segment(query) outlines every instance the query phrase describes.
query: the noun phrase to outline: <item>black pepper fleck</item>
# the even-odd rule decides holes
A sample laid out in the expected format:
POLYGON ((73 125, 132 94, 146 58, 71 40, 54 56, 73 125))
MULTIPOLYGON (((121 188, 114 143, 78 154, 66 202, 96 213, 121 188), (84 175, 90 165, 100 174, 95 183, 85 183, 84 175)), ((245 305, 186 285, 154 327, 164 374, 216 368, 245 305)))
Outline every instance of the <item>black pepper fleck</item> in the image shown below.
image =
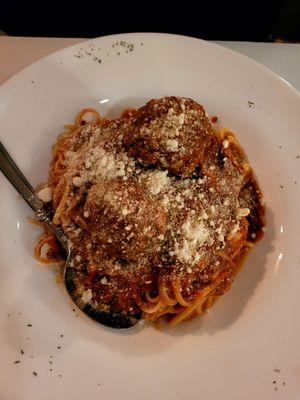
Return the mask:
POLYGON ((142 41, 140 44, 142 47, 144 45, 142 41))
POLYGON ((61 349, 61 346, 57 346, 57 349, 61 349))
POLYGON ((53 369, 52 368, 49 369, 52 373, 53 369))
POLYGON ((20 363, 20 360, 16 360, 15 362, 14 360, 14 364, 16 364, 20 363))
POLYGON ((62 375, 60 374, 57 376, 62 377, 62 375))
POLYGON ((276 384, 276 381, 273 381, 273 384, 276 384))
POLYGON ((61 339, 63 336, 63 334, 60 334, 61 339))
POLYGON ((117 52, 118 57, 120 54, 120 52, 117 52))
POLYGON ((20 349, 21 354, 23 355, 24 353, 23 349, 20 349))
POLYGON ((283 185, 280 185, 280 188, 283 189, 283 185))
POLYGON ((32 372, 34 376, 38 376, 38 373, 35 371, 32 372))
POLYGON ((28 325, 27 323, 27 327, 32 327, 32 324, 30 322, 28 325))
POLYGON ((299 159, 300 157, 300 155, 297 155, 296 158, 299 159))
POLYGON ((281 370, 279 369, 274 369, 275 372, 281 372, 281 370))

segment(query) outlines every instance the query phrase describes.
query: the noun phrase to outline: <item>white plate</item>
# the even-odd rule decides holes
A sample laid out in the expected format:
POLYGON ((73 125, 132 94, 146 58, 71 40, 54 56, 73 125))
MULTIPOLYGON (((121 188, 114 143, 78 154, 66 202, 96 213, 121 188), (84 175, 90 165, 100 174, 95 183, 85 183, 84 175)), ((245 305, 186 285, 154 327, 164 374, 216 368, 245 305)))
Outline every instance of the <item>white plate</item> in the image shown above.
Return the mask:
POLYGON ((265 237, 255 248, 232 288, 205 317, 183 325, 172 331, 159 331, 150 326, 137 327, 129 331, 117 331, 100 326, 81 314, 77 316, 63 288, 55 283, 55 273, 51 267, 38 266, 32 256, 38 229, 25 221, 32 213, 4 178, 0 176, 1 193, 0 204, 0 399, 5 400, 145 399, 228 399, 232 400, 275 399, 298 400, 300 395, 300 318, 299 314, 300 270, 299 240, 300 192, 300 134, 300 95, 279 77, 247 58, 217 45, 186 37, 157 34, 129 34, 100 38, 62 50, 23 70, 0 88, 0 137, 34 186, 46 179, 51 147, 63 124, 71 121, 78 110, 85 106, 98 107, 103 115, 115 116, 126 107, 142 105, 147 99, 168 95, 189 96, 204 105, 210 115, 218 115, 221 124, 235 131, 250 159, 266 198, 268 223, 265 237))

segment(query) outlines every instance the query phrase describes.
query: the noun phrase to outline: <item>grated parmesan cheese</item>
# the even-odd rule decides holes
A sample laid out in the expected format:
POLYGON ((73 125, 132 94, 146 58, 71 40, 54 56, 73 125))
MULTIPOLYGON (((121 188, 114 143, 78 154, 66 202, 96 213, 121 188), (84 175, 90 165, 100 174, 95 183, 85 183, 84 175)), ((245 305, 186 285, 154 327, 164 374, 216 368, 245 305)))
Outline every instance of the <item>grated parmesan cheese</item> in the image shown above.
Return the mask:
POLYGON ((123 216, 127 216, 130 212, 127 208, 123 208, 122 210, 122 214, 123 216))
POLYGON ((237 218, 240 218, 248 216, 250 213, 250 209, 248 208, 239 208, 237 211, 237 218))
POLYGON ((53 201, 52 200, 52 189, 49 187, 48 187, 41 189, 37 194, 37 195, 41 201, 45 202, 45 203, 53 201))
POLYGON ((84 291, 81 296, 81 300, 85 303, 87 303, 92 299, 93 295, 92 290, 90 289, 88 289, 84 291))
POLYGON ((238 221, 234 226, 230 233, 230 236, 235 234, 240 229, 240 225, 238 221))
POLYGON ((154 195, 156 195, 160 193, 164 188, 170 184, 170 178, 166 175, 168 175, 168 171, 154 171, 148 174, 147 182, 146 183, 150 192, 154 195))
POLYGON ((84 164, 86 177, 86 180, 92 180, 98 177, 110 178, 121 177, 125 178, 126 173, 125 168, 127 164, 131 161, 125 152, 121 152, 117 154, 107 152, 103 147, 99 146, 90 149, 87 156, 84 164))
POLYGON ((218 239, 219 241, 224 243, 225 241, 224 234, 222 228, 222 226, 219 226, 219 227, 215 229, 215 230, 218 235, 218 239))
POLYGON ((224 149, 227 149, 229 145, 229 144, 228 140, 224 140, 222 144, 223 144, 224 149))
POLYGON ((201 222, 197 224, 193 223, 192 219, 187 219, 181 228, 183 234, 183 238, 181 243, 177 241, 175 243, 174 253, 180 261, 194 263, 197 252, 207 241, 209 237, 209 232, 201 222))
POLYGON ((77 187, 81 187, 83 185, 84 181, 84 179, 78 176, 74 176, 76 177, 73 177, 72 181, 75 186, 77 187))
POLYGON ((179 113, 178 120, 179 124, 182 125, 184 124, 185 119, 185 115, 186 114, 182 113, 180 115, 179 113))
POLYGON ((174 139, 170 139, 166 141, 167 149, 168 150, 174 152, 176 152, 178 149, 178 141, 174 139))

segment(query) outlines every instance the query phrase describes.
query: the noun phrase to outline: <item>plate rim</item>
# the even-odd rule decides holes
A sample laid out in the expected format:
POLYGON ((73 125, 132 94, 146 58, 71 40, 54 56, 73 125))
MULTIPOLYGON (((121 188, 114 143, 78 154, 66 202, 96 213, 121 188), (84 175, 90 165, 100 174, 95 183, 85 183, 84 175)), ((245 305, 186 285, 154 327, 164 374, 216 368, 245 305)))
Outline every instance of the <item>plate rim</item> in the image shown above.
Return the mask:
POLYGON ((151 32, 144 32, 131 32, 100 36, 92 38, 82 38, 86 40, 78 43, 72 44, 47 55, 24 67, 15 74, 9 78, 0 85, 0 93, 8 85, 19 75, 33 67, 34 67, 48 59, 54 58, 59 55, 64 53, 67 49, 71 50, 83 45, 90 43, 95 40, 100 40, 104 38, 118 39, 134 35, 159 36, 167 37, 177 39, 190 41, 195 43, 198 42, 204 45, 214 47, 226 52, 243 61, 251 64, 255 67, 268 74, 272 78, 282 85, 286 89, 293 93, 298 99, 300 102, 300 92, 284 78, 273 71, 250 57, 243 54, 237 51, 212 41, 185 35, 169 33, 151 32))

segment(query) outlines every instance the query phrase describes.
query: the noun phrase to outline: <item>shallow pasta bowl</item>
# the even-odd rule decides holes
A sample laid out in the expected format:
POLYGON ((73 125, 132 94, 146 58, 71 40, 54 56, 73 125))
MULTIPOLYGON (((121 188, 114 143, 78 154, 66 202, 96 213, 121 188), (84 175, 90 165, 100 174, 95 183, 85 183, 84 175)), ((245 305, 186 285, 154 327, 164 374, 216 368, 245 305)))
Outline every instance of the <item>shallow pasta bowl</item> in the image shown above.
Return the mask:
POLYGON ((31 212, 17 197, 13 190, 1 175, 0 226, 1 313, 0 317, 1 371, 1 399, 39 399, 42 390, 51 398, 102 398, 118 399, 121 395, 132 399, 170 396, 174 399, 202 397, 209 399, 229 398, 238 399, 298 399, 300 388, 300 353, 298 342, 300 332, 299 303, 300 260, 298 247, 300 207, 299 203, 300 139, 300 95, 279 77, 247 58, 222 47, 195 39, 169 35, 151 34, 129 34, 100 38, 62 50, 25 69, 0 87, 1 140, 29 180, 36 185, 46 180, 52 145, 65 123, 71 122, 78 111, 85 107, 98 108, 102 116, 115 117, 126 107, 138 107, 151 98, 172 95, 190 97, 204 105, 209 115, 218 117, 218 124, 235 132, 250 161, 266 199, 267 223, 265 235, 251 253, 232 288, 204 317, 171 330, 158 331, 148 326, 138 326, 128 332, 120 332, 99 326, 84 316, 77 316, 62 286, 55 284, 56 273, 54 267, 37 266, 32 254, 38 231, 26 221, 31 212), (14 384, 17 375, 19 385, 14 384))

